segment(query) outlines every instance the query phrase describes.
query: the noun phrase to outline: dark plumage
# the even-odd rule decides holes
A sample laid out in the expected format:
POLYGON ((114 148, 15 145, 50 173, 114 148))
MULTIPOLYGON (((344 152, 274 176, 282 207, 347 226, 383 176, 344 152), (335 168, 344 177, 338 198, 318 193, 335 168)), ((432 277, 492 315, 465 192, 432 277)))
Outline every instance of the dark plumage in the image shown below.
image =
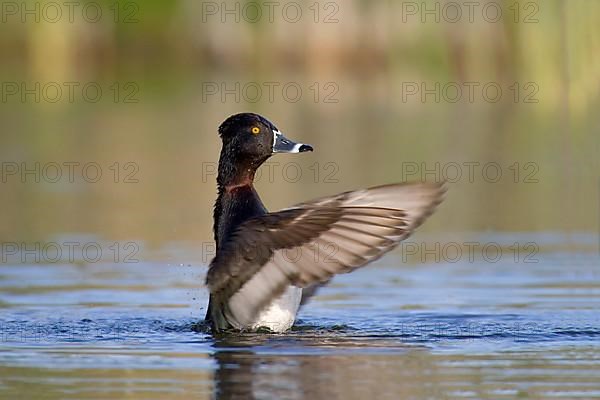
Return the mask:
POLYGON ((214 213, 214 233, 218 251, 210 265, 206 280, 211 295, 206 319, 210 322, 214 332, 230 329, 251 330, 264 326, 276 331, 284 331, 293 324, 302 294, 301 288, 311 288, 303 294, 310 296, 314 291, 314 287, 329 281, 335 274, 348 272, 365 265, 389 251, 414 231, 442 200, 445 190, 441 184, 413 183, 389 185, 339 194, 300 204, 278 212, 268 213, 253 186, 254 175, 258 167, 275 152, 296 152, 311 151, 313 147, 295 143, 285 138, 272 123, 259 115, 246 113, 231 116, 218 128, 223 144, 219 162, 218 193, 214 213))

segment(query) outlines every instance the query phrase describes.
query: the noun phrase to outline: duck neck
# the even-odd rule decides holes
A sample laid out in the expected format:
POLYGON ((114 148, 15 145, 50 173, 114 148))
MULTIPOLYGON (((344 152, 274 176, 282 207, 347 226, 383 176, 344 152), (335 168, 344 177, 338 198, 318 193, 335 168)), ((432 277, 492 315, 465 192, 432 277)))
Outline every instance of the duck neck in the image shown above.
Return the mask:
POLYGON ((217 247, 231 234, 236 227, 247 219, 259 215, 264 214, 266 210, 253 186, 256 169, 263 163, 247 162, 243 159, 233 160, 227 154, 233 153, 222 151, 220 156, 217 180, 218 194, 214 208, 214 237, 217 247))
POLYGON ((232 153, 234 156, 237 152, 228 150, 224 147, 221 152, 219 162, 218 169, 217 184, 219 189, 219 193, 233 190, 237 187, 246 186, 252 186, 254 181, 254 177, 257 169, 263 161, 257 164, 257 163, 240 156, 232 158, 232 153))

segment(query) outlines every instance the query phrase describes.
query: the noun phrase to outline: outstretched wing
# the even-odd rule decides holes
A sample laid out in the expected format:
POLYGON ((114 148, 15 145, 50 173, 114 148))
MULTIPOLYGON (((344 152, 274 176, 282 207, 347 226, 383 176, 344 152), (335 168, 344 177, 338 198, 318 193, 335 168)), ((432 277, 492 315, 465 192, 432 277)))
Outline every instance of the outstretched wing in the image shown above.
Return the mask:
POLYGON ((224 245, 210 265, 206 281, 213 298, 220 306, 214 308, 224 315, 214 315, 215 318, 225 318, 233 327, 241 329, 251 324, 261 310, 284 291, 288 285, 304 287, 328 281, 335 274, 346 273, 369 263, 393 248, 412 233, 433 211, 442 200, 445 190, 442 184, 415 183, 389 185, 345 193, 300 204, 291 208, 250 219, 241 225, 224 245))

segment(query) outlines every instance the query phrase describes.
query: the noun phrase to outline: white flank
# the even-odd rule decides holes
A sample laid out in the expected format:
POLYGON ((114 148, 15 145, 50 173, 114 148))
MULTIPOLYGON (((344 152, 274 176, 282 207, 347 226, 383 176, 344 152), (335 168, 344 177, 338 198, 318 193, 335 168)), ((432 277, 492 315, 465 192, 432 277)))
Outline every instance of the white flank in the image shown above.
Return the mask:
POLYGON ((289 286, 283 294, 272 302, 268 307, 263 310, 252 324, 251 329, 255 330, 262 327, 269 328, 271 331, 279 333, 289 330, 295 322, 296 314, 299 308, 302 295, 302 289, 294 286, 289 286))

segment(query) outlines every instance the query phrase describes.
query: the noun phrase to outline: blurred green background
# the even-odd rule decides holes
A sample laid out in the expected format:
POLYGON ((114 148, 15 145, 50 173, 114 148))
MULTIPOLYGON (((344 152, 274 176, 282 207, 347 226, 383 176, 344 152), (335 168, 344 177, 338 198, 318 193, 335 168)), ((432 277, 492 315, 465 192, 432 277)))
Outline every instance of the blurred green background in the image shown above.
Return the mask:
POLYGON ((112 240, 140 240, 157 247, 175 241, 201 242, 211 240, 212 207, 216 191, 213 171, 221 147, 216 128, 229 115, 243 111, 258 112, 271 119, 288 137, 314 145, 315 153, 271 158, 271 177, 265 169, 257 185, 266 205, 272 209, 343 190, 403 180, 452 180, 447 201, 423 229, 430 232, 503 231, 545 231, 565 233, 598 232, 600 179, 598 155, 600 150, 600 2, 595 0, 495 1, 480 1, 470 10, 464 2, 412 2, 390 1, 288 2, 260 3, 183 1, 167 1, 75 3, 72 19, 64 5, 59 17, 47 2, 3 2, 0 29, 1 124, 0 241, 39 241, 65 234, 91 234, 112 240), (56 163, 63 175, 56 181, 56 163), (92 183, 98 170, 103 175, 92 183))

